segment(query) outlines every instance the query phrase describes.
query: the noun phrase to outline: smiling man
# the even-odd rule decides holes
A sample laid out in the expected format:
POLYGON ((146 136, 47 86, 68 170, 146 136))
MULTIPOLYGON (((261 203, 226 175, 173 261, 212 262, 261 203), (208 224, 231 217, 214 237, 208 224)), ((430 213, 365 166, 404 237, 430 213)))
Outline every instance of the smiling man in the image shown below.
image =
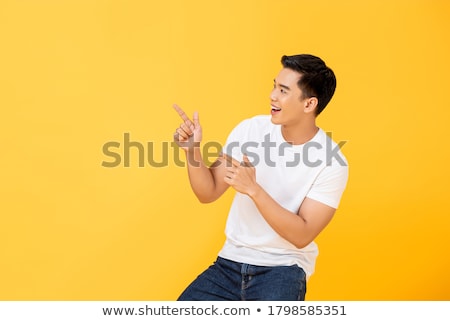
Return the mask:
POLYGON ((348 169, 347 162, 336 144, 316 124, 316 118, 325 108, 334 94, 337 81, 333 72, 319 57, 305 54, 290 56, 283 56, 281 62, 283 67, 274 80, 274 86, 270 96, 270 115, 259 115, 241 122, 231 132, 220 156, 212 166, 207 167, 202 160, 200 145, 202 134, 198 113, 194 113, 192 122, 179 106, 174 106, 183 121, 173 138, 186 153, 189 180, 193 191, 199 200, 204 203, 215 201, 231 186, 236 192, 228 216, 226 227, 226 240, 215 262, 202 273, 187 287, 178 300, 305 300, 306 282, 314 271, 318 249, 314 240, 331 220, 337 208, 348 179, 348 169))

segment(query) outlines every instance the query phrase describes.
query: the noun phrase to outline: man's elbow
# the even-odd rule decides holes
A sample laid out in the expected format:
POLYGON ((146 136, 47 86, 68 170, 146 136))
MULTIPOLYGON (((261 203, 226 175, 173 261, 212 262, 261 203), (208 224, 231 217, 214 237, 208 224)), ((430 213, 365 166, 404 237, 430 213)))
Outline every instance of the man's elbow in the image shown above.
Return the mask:
POLYGON ((298 242, 294 243, 294 245, 297 249, 301 249, 305 247, 311 243, 312 242, 298 242))
POLYGON ((205 204, 212 203, 214 200, 210 198, 197 197, 200 203, 205 204))
POLYGON ((206 193, 205 192, 201 193, 196 193, 196 196, 199 201, 204 204, 211 203, 217 200, 222 195, 224 191, 220 190, 219 190, 215 188, 210 190, 206 193))
POLYGON ((304 248, 310 244, 313 240, 314 239, 306 238, 300 238, 302 239, 297 239, 292 242, 291 242, 297 249, 301 249, 304 248))
POLYGON ((213 195, 196 195, 200 203, 205 204, 211 203, 215 201, 218 198, 213 195))

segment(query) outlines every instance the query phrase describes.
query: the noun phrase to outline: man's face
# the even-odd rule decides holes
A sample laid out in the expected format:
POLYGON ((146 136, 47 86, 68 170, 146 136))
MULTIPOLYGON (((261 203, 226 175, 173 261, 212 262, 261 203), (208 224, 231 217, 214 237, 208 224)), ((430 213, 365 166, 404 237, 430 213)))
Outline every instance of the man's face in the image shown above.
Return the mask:
POLYGON ((274 86, 270 95, 272 122, 275 124, 279 124, 286 125, 299 123, 304 113, 303 112, 306 102, 302 95, 302 91, 298 87, 297 83, 301 76, 301 74, 291 69, 283 68, 274 80, 274 86))

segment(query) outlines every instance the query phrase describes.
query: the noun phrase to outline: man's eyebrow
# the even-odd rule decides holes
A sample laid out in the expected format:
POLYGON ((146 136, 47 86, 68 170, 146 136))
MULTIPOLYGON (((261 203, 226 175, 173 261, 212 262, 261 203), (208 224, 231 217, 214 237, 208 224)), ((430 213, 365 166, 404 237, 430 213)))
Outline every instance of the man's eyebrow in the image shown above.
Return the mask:
POLYGON ((279 86, 284 89, 289 90, 291 89, 287 86, 282 84, 277 84, 276 79, 274 79, 274 84, 279 86))

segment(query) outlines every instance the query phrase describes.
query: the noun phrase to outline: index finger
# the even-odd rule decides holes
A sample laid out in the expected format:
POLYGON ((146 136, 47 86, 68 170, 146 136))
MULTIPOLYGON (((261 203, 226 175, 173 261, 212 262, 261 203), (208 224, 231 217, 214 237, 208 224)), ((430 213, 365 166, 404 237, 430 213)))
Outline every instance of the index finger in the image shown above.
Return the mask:
POLYGON ((190 122, 190 120, 184 111, 176 104, 173 105, 174 108, 182 119, 186 122, 190 122))
POLYGON ((228 155, 224 153, 223 154, 224 159, 229 163, 230 161, 234 166, 239 167, 241 163, 229 155, 228 155))

